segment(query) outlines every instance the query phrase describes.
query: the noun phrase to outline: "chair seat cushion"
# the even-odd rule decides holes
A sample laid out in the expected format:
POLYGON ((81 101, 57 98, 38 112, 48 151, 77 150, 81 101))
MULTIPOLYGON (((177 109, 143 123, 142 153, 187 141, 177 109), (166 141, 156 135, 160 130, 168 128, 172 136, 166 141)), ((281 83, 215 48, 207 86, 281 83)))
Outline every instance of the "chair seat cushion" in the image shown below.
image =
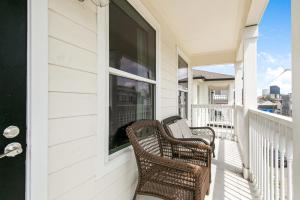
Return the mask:
POLYGON ((213 135, 207 134, 207 131, 206 133, 204 129, 204 131, 202 130, 194 129, 196 130, 192 130, 192 136, 190 137, 195 138, 199 138, 203 139, 209 143, 213 140, 213 135))

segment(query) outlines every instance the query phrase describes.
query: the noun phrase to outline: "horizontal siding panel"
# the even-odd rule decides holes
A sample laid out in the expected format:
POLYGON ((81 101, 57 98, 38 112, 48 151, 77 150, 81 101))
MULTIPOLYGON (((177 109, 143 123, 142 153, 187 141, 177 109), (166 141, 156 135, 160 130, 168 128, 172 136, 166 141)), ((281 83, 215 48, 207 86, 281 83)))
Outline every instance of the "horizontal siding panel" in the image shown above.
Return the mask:
POLYGON ((50 10, 49 11, 49 35, 72 44, 91 51, 96 53, 96 46, 97 42, 96 37, 96 33, 93 32, 83 27, 64 17, 50 10))
POLYGON ((84 71, 96 73, 97 71, 96 65, 97 57, 96 59, 96 54, 81 48, 74 46, 62 41, 49 37, 49 52, 48 54, 49 58, 49 63, 55 65, 68 67, 84 71))
POLYGON ((172 83, 177 85, 177 73, 175 74, 170 72, 162 71, 161 73, 162 79, 160 80, 165 81, 167 81, 172 82, 172 83))
POLYGON ((49 200, 52 200, 66 193, 71 190, 75 187, 81 185, 85 182, 92 178, 95 174, 95 158, 90 158, 92 159, 85 160, 70 167, 64 169, 56 173, 50 174, 49 177, 49 183, 48 188, 49 200))
POLYGON ((96 6, 94 5, 89 1, 82 2, 78 1, 70 0, 49 0, 49 8, 69 18, 79 24, 95 32, 96 32, 97 28, 96 27, 96 6))
POLYGON ((91 200, 94 196, 96 192, 95 183, 95 181, 93 177, 92 179, 82 184, 81 184, 70 191, 69 191, 58 198, 55 200, 91 200))
POLYGON ((49 65, 49 91, 52 91, 57 92, 55 91, 63 92, 92 93, 96 94, 97 88, 97 75, 92 73, 84 72, 72 69, 70 69, 53 65, 49 65))
POLYGON ((171 116, 176 115, 178 115, 178 111, 177 108, 178 110, 177 106, 175 107, 170 107, 162 106, 161 109, 161 118, 164 119, 171 116))
POLYGON ((177 98, 178 93, 177 90, 170 90, 162 88, 161 89, 161 98, 177 98))
POLYGON ((75 116, 88 115, 92 115, 97 114, 97 105, 96 103, 97 99, 96 95, 92 94, 81 94, 65 93, 53 92, 49 92, 49 118, 58 118, 75 116))
POLYGON ((102 199, 109 200, 125 200, 132 199, 134 192, 134 190, 131 190, 136 186, 137 180, 137 173, 135 170, 131 170, 122 176, 119 177, 118 181, 117 181, 111 186, 104 189, 106 190, 101 190, 100 195, 99 193, 95 200, 104 200, 102 199), (131 198, 128 198, 128 196, 131 196, 131 198))
POLYGON ((177 83, 172 82, 164 80, 162 80, 161 83, 160 87, 163 89, 168 90, 177 91, 178 87, 177 83))
MULTIPOLYGON (((121 199, 123 198, 119 195, 114 196, 112 195, 112 191, 110 190, 114 189, 119 191, 126 188, 127 193, 131 193, 134 191, 130 191, 128 187, 132 184, 135 184, 137 179, 137 170, 136 163, 133 159, 118 168, 112 172, 97 180, 96 184, 96 188, 100 188, 97 192, 97 196, 96 200, 100 198, 109 200, 110 199, 115 199, 112 197, 118 197, 121 199)), ((118 192, 113 192, 113 193, 117 193, 118 192)))
POLYGON ((92 116, 82 116, 66 118, 57 119, 53 119, 49 120, 49 146, 51 146, 71 141, 97 134, 96 133, 97 127, 97 119, 96 115, 92 116))
POLYGON ((96 136, 91 136, 93 137, 90 137, 66 143, 54 146, 49 148, 49 173, 53 173, 54 172, 62 169, 75 163, 80 161, 91 157, 96 156, 96 136))
POLYGON ((177 99, 175 98, 162 98, 161 101, 161 105, 164 106, 175 106, 173 107, 177 106, 177 99))

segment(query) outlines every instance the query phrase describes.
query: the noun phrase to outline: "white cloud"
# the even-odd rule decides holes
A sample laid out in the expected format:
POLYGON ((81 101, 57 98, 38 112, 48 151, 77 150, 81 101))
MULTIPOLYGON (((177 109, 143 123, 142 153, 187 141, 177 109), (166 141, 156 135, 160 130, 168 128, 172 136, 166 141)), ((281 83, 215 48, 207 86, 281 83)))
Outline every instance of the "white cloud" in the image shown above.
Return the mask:
POLYGON ((274 64, 277 62, 276 58, 270 54, 266 52, 260 52, 258 55, 258 57, 267 63, 274 64))
POLYGON ((258 58, 261 63, 265 65, 270 65, 283 66, 287 68, 287 67, 291 67, 291 54, 279 55, 275 55, 265 52, 262 52, 258 53, 258 58))

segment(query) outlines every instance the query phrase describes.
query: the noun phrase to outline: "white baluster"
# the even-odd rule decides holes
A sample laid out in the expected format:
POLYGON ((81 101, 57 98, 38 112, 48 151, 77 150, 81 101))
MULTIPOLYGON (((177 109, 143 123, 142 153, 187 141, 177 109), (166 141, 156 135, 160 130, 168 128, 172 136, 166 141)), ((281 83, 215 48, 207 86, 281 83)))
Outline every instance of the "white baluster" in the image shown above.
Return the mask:
POLYGON ((278 128, 279 128, 278 124, 276 124, 275 141, 274 148, 275 146, 275 159, 274 157, 275 161, 275 192, 274 190, 275 196, 275 200, 278 200, 279 198, 279 181, 278 164, 278 158, 279 142, 279 135, 278 128))
POLYGON ((262 162, 263 160, 262 166, 263 164, 263 198, 266 200, 267 192, 266 194, 267 182, 267 176, 266 169, 267 163, 266 156, 267 158, 266 153, 267 155, 266 150, 267 150, 266 147, 266 130, 267 132, 266 127, 267 121, 265 118, 263 121, 263 135, 262 133, 263 137, 263 158, 262 162))
POLYGON ((258 185, 257 184, 258 167, 258 148, 257 144, 258 146, 257 133, 257 115, 255 115, 254 126, 254 144, 255 142, 254 146, 255 144, 254 153, 254 182, 256 189, 258 185))
POLYGON ((249 118, 249 174, 251 182, 252 180, 252 158, 253 152, 252 154, 253 145, 252 147, 253 143, 252 145, 253 129, 253 117, 250 113, 249 118))
POLYGON ((268 193, 267 192, 267 176, 268 178, 267 169, 267 149, 268 151, 267 146, 267 124, 268 122, 266 118, 264 125, 265 126, 264 131, 264 164, 263 162, 264 170, 264 177, 263 175, 264 179, 264 199, 267 200, 268 193))
POLYGON ((288 200, 293 200, 293 174, 292 170, 293 158, 293 137, 292 135, 293 133, 291 128, 288 128, 287 133, 287 149, 286 153, 287 161, 287 173, 288 171, 287 181, 288 187, 287 192, 288 196, 288 200))
POLYGON ((260 147, 259 140, 259 129, 258 116, 256 116, 256 146, 257 144, 256 148, 257 146, 256 151, 256 187, 258 193, 259 191, 259 154, 260 150, 259 152, 260 147))
POLYGON ((266 164, 267 170, 266 168, 267 182, 267 188, 266 192, 267 196, 267 200, 270 200, 270 136, 271 132, 269 131, 271 131, 270 127, 271 125, 271 121, 268 120, 267 129, 267 151, 266 164))
MULTIPOLYGON (((262 179, 263 173, 263 166, 262 162, 263 158, 263 150, 262 133, 262 124, 263 123, 259 123, 259 193, 261 198, 263 191, 263 177, 262 179)), ((260 122, 261 122, 262 119, 260 117, 260 122)))
POLYGON ((275 197, 274 192, 274 138, 275 140, 274 135, 274 124, 275 123, 271 122, 270 133, 271 133, 270 138, 270 142, 271 140, 270 145, 270 200, 274 200, 274 195, 275 197))
POLYGON ((285 149, 286 151, 285 145, 286 147, 285 138, 285 127, 280 126, 281 135, 280 140, 280 199, 283 200, 285 199, 285 173, 284 175, 285 169, 285 149))

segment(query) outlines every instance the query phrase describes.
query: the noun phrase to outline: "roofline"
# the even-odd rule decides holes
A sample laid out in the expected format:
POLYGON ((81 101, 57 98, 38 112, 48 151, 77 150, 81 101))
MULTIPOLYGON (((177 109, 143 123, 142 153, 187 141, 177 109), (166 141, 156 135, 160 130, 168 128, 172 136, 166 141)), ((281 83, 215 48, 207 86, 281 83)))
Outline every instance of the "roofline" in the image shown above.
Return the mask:
POLYGON ((225 78, 211 79, 207 79, 204 77, 195 77, 192 79, 197 79, 195 80, 200 79, 206 81, 224 81, 231 80, 235 80, 235 77, 229 78, 225 78))

